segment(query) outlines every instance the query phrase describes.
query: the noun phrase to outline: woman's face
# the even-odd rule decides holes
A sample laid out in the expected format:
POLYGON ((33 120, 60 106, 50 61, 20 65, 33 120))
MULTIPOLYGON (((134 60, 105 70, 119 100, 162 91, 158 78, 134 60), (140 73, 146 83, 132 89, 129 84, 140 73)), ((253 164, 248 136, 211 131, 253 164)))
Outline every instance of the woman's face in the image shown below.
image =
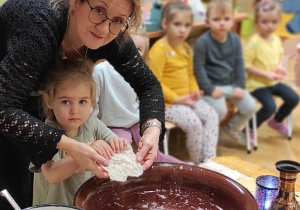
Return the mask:
POLYGON ((75 33, 77 32, 80 39, 84 45, 91 49, 96 49, 109 43, 118 36, 110 32, 110 27, 112 27, 111 20, 117 23, 123 24, 127 24, 126 22, 132 12, 133 8, 133 4, 131 0, 89 0, 82 2, 74 0, 75 1, 72 7, 74 14, 70 21, 73 21, 72 25, 75 26, 75 33), (94 16, 89 16, 91 9, 91 7, 96 9, 92 11, 94 15, 98 13, 104 14, 102 16, 110 18, 100 24, 95 24, 91 22, 92 19, 94 23, 95 22, 102 22, 100 17, 98 21, 96 16, 96 21, 94 16))

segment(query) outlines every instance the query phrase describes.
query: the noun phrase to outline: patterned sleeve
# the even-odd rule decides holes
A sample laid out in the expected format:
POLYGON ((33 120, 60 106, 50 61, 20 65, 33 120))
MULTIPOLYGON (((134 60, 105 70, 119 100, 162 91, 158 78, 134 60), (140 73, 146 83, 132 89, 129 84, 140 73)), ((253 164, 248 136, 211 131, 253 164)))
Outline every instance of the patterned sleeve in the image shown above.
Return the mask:
POLYGON ((131 86, 137 94, 140 102, 140 124, 142 125, 147 119, 152 118, 156 118, 162 122, 162 131, 160 137, 160 141, 162 141, 164 136, 165 130, 164 121, 165 123, 165 113, 164 100, 160 83, 150 70, 138 52, 131 38, 120 47, 120 42, 119 44, 117 39, 106 45, 102 47, 95 53, 94 57, 89 52, 89 55, 95 60, 102 58, 106 58, 109 63, 118 71, 131 86))
MULTIPOLYGON (((5 54, 2 54, 0 64, 0 134, 2 138, 7 138, 14 142, 16 146, 30 156, 33 163, 38 167, 43 163, 51 159, 53 155, 57 152, 56 146, 64 132, 57 129, 52 128, 41 121, 35 118, 23 110, 28 101, 29 95, 32 91, 37 89, 46 69, 51 63, 53 52, 57 50, 60 42, 57 39, 58 30, 54 20, 51 20, 50 13, 42 3, 47 1, 43 0, 39 1, 34 9, 34 1, 11 1, 0 8, 0 18, 5 17, 5 21, 0 22, 5 30, 0 32, 6 34, 5 39, 6 45, 5 54), (22 5, 15 5, 15 4, 27 2, 22 5)), ((0 45, 3 53, 3 45, 0 45)))

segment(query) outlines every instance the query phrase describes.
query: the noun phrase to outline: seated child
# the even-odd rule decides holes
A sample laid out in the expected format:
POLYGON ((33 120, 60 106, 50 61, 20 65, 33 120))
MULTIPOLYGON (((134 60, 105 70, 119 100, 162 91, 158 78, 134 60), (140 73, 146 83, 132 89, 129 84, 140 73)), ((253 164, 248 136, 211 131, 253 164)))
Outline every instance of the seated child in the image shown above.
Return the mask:
POLYGON ((221 130, 221 134, 228 136, 237 140, 240 144, 245 144, 246 142, 245 132, 239 132, 245 125, 254 113, 256 108, 256 104, 253 98, 245 89, 245 72, 241 44, 238 35, 230 31, 233 25, 233 12, 231 0, 212 0, 208 3, 207 10, 207 17, 206 21, 209 27, 209 30, 199 37, 196 42, 194 49, 194 69, 197 81, 200 87, 204 92, 204 96, 203 99, 216 109, 220 121, 224 118, 227 112, 226 99, 237 107, 237 110, 227 123, 221 130))
POLYGON ((199 89, 194 75, 193 64, 193 53, 192 49, 185 41, 188 37, 193 25, 193 14, 190 6, 182 2, 170 2, 164 7, 161 22, 162 26, 165 31, 165 35, 154 43, 149 52, 149 66, 160 82, 162 87, 164 97, 166 106, 166 120, 175 124, 185 132, 187 138, 186 143, 187 151, 192 161, 197 164, 208 161, 216 156, 216 151, 218 139, 218 117, 215 110, 201 98, 202 93, 199 89))
MULTIPOLYGON (((96 104, 95 97, 95 83, 92 76, 93 63, 87 60, 79 61, 73 63, 69 60, 62 60, 47 74, 43 90, 42 108, 46 118, 46 124, 59 128, 65 131, 65 135, 85 144, 89 144, 101 155, 108 161, 114 153, 122 152, 126 148, 127 144, 126 140, 118 137, 95 116, 91 115, 91 109, 95 108, 96 104)), ((44 204, 56 204, 73 205, 73 200, 76 192, 83 183, 93 176, 92 172, 83 170, 65 151, 60 150, 54 156, 52 160, 42 165, 40 173, 34 173, 33 205, 44 204)), ((108 174, 103 168, 103 178, 107 178, 108 174)))
MULTIPOLYGON (((287 71, 283 67, 283 49, 281 40, 274 32, 280 20, 281 14, 280 5, 274 1, 270 0, 268 1, 256 1, 254 14, 257 33, 253 35, 245 47, 244 52, 245 64, 248 76, 247 79, 247 88, 251 93, 262 105, 256 114, 257 122, 257 128, 265 121, 269 119, 268 125, 284 136, 288 136, 288 131, 287 127, 282 121, 289 115, 299 102, 299 96, 289 87, 281 82, 287 71), (283 99, 283 103, 277 110, 273 95, 278 96, 283 99), (276 114, 272 117, 271 117, 274 113, 276 114)), ((252 122, 249 128, 253 128, 252 122)))

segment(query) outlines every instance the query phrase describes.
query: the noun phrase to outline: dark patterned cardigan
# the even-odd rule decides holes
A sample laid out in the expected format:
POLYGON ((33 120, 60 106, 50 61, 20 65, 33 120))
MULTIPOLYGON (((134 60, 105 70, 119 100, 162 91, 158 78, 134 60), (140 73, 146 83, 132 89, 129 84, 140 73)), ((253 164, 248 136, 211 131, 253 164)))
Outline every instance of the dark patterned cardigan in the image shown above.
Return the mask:
MULTIPOLYGON (((38 167, 42 164, 51 159, 53 155, 57 152, 56 147, 64 132, 46 125, 30 113, 29 109, 36 108, 28 105, 32 100, 30 96, 31 92, 37 90, 48 68, 54 63, 54 59, 59 49, 66 30, 67 23, 68 8, 62 7, 56 11, 50 8, 48 0, 8 0, 0 9, 0 141, 7 140, 14 142, 17 147, 31 157, 31 161, 38 167)), ((140 101, 140 120, 141 124, 149 118, 158 118, 163 124, 163 129, 160 138, 162 141, 165 130, 164 125, 164 100, 159 82, 149 69, 139 54, 134 44, 131 39, 120 46, 118 40, 123 39, 121 35, 108 44, 96 50, 89 50, 87 56, 94 61, 101 59, 107 59, 114 67, 136 91, 140 101)), ((0 152, 5 149, 0 147, 0 152)))

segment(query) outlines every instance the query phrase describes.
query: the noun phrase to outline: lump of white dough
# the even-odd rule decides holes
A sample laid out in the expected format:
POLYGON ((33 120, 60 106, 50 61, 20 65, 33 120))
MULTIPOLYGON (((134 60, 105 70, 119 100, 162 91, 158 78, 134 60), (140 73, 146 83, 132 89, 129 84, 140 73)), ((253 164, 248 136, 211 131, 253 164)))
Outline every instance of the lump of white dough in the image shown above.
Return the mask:
POLYGON ((109 161, 109 166, 103 168, 107 171, 109 175, 111 180, 120 181, 124 182, 125 181, 126 181, 128 176, 134 177, 138 177, 143 174, 143 169, 140 163, 136 160, 136 156, 131 146, 129 144, 122 153, 115 153, 109 161))

